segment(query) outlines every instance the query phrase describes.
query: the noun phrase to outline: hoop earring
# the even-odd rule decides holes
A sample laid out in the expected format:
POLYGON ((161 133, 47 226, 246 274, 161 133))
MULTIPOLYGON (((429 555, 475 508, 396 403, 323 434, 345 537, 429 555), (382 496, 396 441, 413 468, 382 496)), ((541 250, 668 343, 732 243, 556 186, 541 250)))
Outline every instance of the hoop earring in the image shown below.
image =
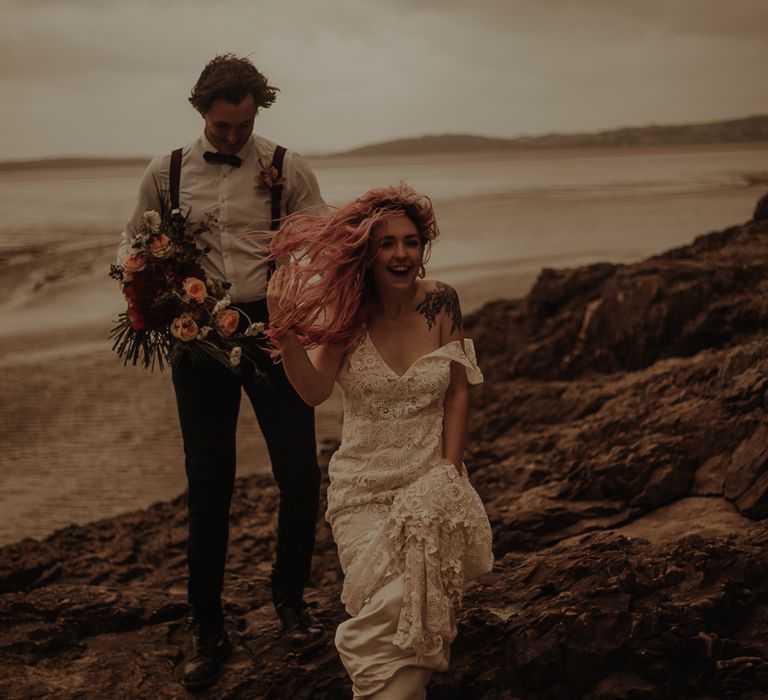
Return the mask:
POLYGON ((423 279, 426 275, 426 270, 424 264, 422 263, 419 270, 418 275, 418 277, 423 279))

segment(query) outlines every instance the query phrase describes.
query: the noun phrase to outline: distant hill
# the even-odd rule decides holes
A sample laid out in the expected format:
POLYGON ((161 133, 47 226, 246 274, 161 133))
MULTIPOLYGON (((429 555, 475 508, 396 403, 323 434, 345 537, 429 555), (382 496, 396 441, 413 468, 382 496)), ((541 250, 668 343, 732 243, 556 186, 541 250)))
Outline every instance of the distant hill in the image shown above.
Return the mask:
MULTIPOLYGON (((334 156, 377 156, 419 154, 495 152, 528 149, 645 146, 659 146, 689 144, 720 144, 758 142, 768 142, 768 114, 732 120, 693 124, 633 127, 589 133, 557 133, 508 139, 466 134, 443 134, 393 140, 330 154, 317 153, 315 157, 334 156)), ((0 172, 8 171, 130 166, 143 166, 149 162, 150 157, 115 158, 79 157, 60 157, 31 160, 0 162, 0 172)))
POLYGON ((334 154, 348 156, 400 155, 418 153, 426 154, 452 152, 482 152, 527 149, 602 147, 645 146, 757 142, 768 141, 768 114, 724 121, 694 124, 638 127, 633 127, 589 133, 562 134, 558 133, 512 139, 494 138, 465 134, 445 134, 395 140, 361 147, 334 154))
POLYGON ((91 157, 87 158, 65 157, 53 158, 19 161, 10 161, 0 162, 0 172, 5 171, 84 168, 99 167, 132 166, 145 166, 150 162, 150 157, 116 158, 105 158, 91 157))

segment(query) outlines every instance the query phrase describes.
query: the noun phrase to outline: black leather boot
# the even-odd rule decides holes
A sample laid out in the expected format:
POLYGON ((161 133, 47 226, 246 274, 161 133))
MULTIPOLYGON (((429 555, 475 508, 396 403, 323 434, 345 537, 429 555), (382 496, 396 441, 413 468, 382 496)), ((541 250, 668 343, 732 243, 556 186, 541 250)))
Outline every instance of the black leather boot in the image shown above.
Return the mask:
POLYGON ((278 616, 282 623, 288 645, 297 650, 302 650, 313 648, 323 642, 325 638, 325 631, 322 624, 303 600, 289 601, 276 602, 275 606, 278 616))
POLYGON ((224 660, 229 656, 232 648, 225 628, 217 632, 203 631, 197 623, 193 630, 192 653, 183 665, 181 680, 182 685, 187 689, 192 690, 204 688, 214 684, 221 674, 221 667, 224 660))
POLYGON ((322 624, 303 600, 301 589, 289 589, 278 583, 274 568, 271 577, 271 583, 273 602, 278 616, 282 624, 288 644, 294 649, 301 650, 314 647, 323 642, 325 638, 325 631, 322 624))

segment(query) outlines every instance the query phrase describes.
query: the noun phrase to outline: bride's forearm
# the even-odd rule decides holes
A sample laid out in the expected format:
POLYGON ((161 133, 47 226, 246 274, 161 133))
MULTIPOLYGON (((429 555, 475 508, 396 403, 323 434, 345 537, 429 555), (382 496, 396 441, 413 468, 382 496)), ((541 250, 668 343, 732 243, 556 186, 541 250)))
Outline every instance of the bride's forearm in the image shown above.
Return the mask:
POLYGON ((332 391, 334 379, 326 377, 315 367, 306 350, 299 341, 294 332, 289 330, 277 342, 286 375, 299 396, 309 405, 316 406, 326 400, 332 391))

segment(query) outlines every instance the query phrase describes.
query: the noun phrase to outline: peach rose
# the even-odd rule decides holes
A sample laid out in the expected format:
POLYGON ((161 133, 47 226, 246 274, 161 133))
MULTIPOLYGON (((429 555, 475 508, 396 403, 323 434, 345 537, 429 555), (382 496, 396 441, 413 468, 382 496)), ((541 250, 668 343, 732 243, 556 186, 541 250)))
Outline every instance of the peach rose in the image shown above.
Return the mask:
POLYGON ((161 235, 154 237, 149 244, 148 248, 151 255, 155 257, 162 258, 166 257, 172 252, 172 244, 169 238, 166 235, 162 234, 161 235))
POLYGON ((238 311, 230 308, 221 311, 217 313, 215 319, 217 329, 222 336, 231 336, 236 330, 239 323, 240 315, 238 311))
POLYGON ((198 333, 198 325, 192 316, 187 313, 183 313, 171 322, 170 329, 172 335, 181 340, 187 342, 196 338, 198 333))
POLYGON ((207 289, 205 283, 198 278, 193 277, 189 277, 183 280, 183 288, 187 299, 199 303, 203 302, 207 297, 207 289))
POLYGON ((130 254, 123 260, 122 264, 123 272, 128 275, 143 270, 146 265, 146 259, 144 254, 140 253, 136 254, 130 254))

